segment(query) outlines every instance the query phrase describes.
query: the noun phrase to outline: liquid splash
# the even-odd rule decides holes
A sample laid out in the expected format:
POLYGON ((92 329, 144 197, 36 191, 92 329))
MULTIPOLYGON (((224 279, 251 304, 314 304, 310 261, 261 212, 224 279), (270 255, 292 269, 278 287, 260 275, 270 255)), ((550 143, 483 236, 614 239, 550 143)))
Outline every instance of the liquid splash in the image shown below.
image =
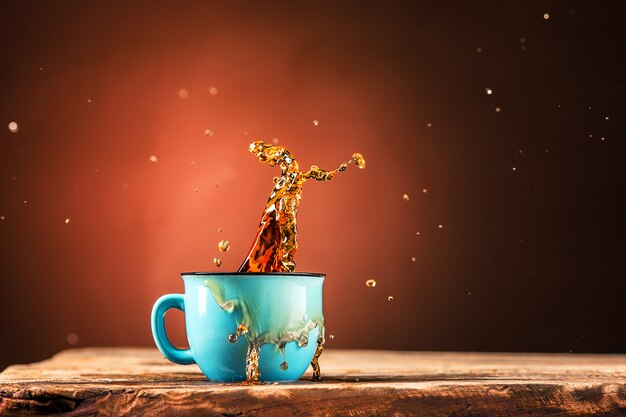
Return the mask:
POLYGON ((297 210, 300 203, 303 184, 310 179, 318 181, 330 181, 337 173, 345 171, 351 162, 363 170, 365 166, 365 160, 361 154, 355 153, 350 161, 343 163, 335 170, 324 170, 314 165, 306 172, 300 172, 298 164, 291 152, 286 147, 267 144, 262 141, 255 141, 249 147, 250 152, 254 154, 260 162, 267 163, 271 166, 279 166, 281 171, 280 176, 274 178, 275 185, 269 197, 261 219, 258 231, 248 255, 240 267, 238 272, 293 272, 295 268, 295 263, 293 259, 298 247, 296 221, 297 210))

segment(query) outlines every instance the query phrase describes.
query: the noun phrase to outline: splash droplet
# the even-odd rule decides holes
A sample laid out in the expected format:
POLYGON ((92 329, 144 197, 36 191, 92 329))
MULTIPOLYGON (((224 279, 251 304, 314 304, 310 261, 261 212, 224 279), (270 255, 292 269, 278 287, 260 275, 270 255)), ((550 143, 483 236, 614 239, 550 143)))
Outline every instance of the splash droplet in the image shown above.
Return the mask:
POLYGON ((427 122, 427 127, 429 127, 429 128, 433 126, 433 124, 429 122, 428 124, 427 122))
POLYGON ((483 48, 477 47, 476 50, 477 53, 482 53, 483 50, 481 49, 483 48))
POLYGON ((387 297, 388 301, 392 302, 394 299, 394 297, 390 295, 390 296, 387 297))
POLYGON ((194 188, 194 192, 198 193, 199 191, 199 189, 198 188, 194 188))
POLYGON ((313 124, 314 126, 318 126, 319 125, 319 121, 317 120, 313 120, 313 124))
POLYGON ((428 189, 427 188, 423 188, 422 191, 422 193, 426 194, 427 192, 428 194, 428 189))
POLYGON ((206 136, 211 137, 213 137, 214 133, 212 130, 208 129, 207 128, 204 132, 206 136))
POLYGON ((238 339, 238 337, 237 333, 231 333, 233 334, 229 334, 227 339, 229 343, 237 343, 238 339))
POLYGON ((228 240, 221 240, 218 244, 218 248, 221 252, 225 252, 229 250, 230 248, 230 244, 228 240))
POLYGON ((216 256, 213 260, 214 265, 217 267, 221 267, 222 263, 221 259, 217 257, 216 256))
POLYGON ((189 94, 188 90, 184 88, 179 88, 177 91, 177 96, 178 94, 179 98, 184 99, 188 98, 189 94))
POLYGON ((402 198, 403 198, 404 201, 409 201, 410 199, 408 195, 409 194, 403 194, 402 198))
POLYGON ((239 335, 246 334, 248 331, 248 329, 246 325, 242 323, 237 327, 237 334, 239 335))
POLYGON ((212 95, 216 95, 218 91, 216 87, 211 86, 209 89, 209 93, 212 95))
POLYGON ((362 154, 358 153, 354 153, 352 156, 352 162, 356 165, 361 169, 364 169, 366 165, 365 159, 364 158, 362 154))
POLYGON ((278 144, 279 143, 279 139, 277 138, 273 138, 272 141, 274 144, 278 144))
POLYGON ((71 345, 76 345, 79 341, 79 337, 78 335, 74 333, 71 333, 67 335, 67 343, 71 345))
POLYGON ((15 133, 18 132, 19 128, 18 124, 17 123, 13 121, 8 124, 8 128, 11 133, 15 133))
POLYGON ((4 220, 7 218, 3 215, 0 215, 0 220, 4 220))
POLYGON ((216 231, 221 233, 223 230, 221 227, 217 229, 218 230, 216 231))
POLYGON ((486 86, 485 91, 487 95, 491 95, 493 92, 493 90, 491 88, 487 87, 486 86))
POLYGON ((288 363, 285 361, 280 364, 280 369, 283 371, 287 371, 288 369, 288 363))
POLYGON ((371 279, 367 280, 365 284, 367 285, 365 286, 371 287, 375 287, 376 285, 376 281, 374 279, 371 279))
POLYGON ((154 155, 151 155, 149 158, 149 159, 152 163, 156 163, 158 162, 158 158, 154 155))
POLYGON ((330 339, 334 339, 335 337, 335 335, 334 334, 330 334, 329 337, 330 339))
POLYGON ((443 229, 443 225, 441 224, 439 224, 438 227, 439 229, 443 229))
POLYGON ((66 218, 65 220, 65 224, 69 224, 70 222, 70 218, 66 218))
POLYGON ((416 257, 412 257, 411 260, 412 262, 416 262, 416 257))
POLYGON ((544 20, 548 20, 550 17, 549 13, 544 13, 543 18, 544 20))
POLYGON ((495 113, 496 111, 497 113, 501 112, 502 109, 499 107, 495 107, 494 111, 495 109, 495 113))

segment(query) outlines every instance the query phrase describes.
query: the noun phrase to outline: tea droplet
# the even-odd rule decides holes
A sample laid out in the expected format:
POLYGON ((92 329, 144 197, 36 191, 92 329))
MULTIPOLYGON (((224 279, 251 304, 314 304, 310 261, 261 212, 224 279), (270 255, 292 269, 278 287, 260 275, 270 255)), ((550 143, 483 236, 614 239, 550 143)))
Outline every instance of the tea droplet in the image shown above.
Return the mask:
POLYGON ((550 17, 549 13, 544 13, 543 18, 544 20, 548 20, 550 17))
POLYGON ((199 189, 198 188, 194 188, 194 192, 197 192, 195 193, 199 192, 199 189))
POLYGON ((485 91, 487 95, 491 95, 493 92, 493 90, 491 88, 487 87, 486 86, 485 91))
POLYGON ((439 229, 443 229, 443 225, 441 224, 439 224, 438 227, 439 229))
POLYGON ((71 345, 75 345, 77 344, 79 340, 79 336, 78 335, 74 333, 71 333, 67 335, 67 343, 71 345))
POLYGON ((388 301, 390 301, 390 302, 394 300, 394 297, 390 295, 390 296, 387 297, 388 301))
POLYGON ((65 224, 69 224, 70 222, 70 218, 66 218, 65 220, 65 224))
POLYGON ((231 333, 233 334, 229 334, 227 339, 229 343, 237 343, 238 339, 238 337, 237 333, 231 333))
POLYGON ((229 250, 230 248, 230 244, 228 240, 221 240, 218 244, 218 248, 221 252, 225 252, 229 250))
POLYGON ((217 229, 217 232, 222 232, 223 230, 221 227, 217 229))
POLYGON ((501 112, 501 108, 499 107, 495 107, 495 112, 499 112, 497 113, 501 112))
POLYGON ((334 339, 335 337, 335 335, 334 334, 330 334, 329 337, 330 339, 334 339))
POLYGON ((0 215, 0 220, 4 220, 7 218, 3 215, 0 215))
POLYGON ((352 156, 353 160, 352 158, 353 163, 359 167, 360 169, 364 169, 366 165, 366 163, 364 158, 362 154, 358 153, 354 153, 352 156))
POLYGON ((410 199, 408 195, 409 194, 403 194, 402 198, 403 198, 404 201, 409 201, 410 199))
POLYGON ((367 285, 365 286, 371 287, 375 287, 376 285, 376 281, 374 279, 371 279, 367 280, 365 284, 367 285))
POLYGON ((18 124, 17 123, 13 121, 8 124, 8 128, 11 133, 15 133, 18 132, 19 128, 18 124))
POLYGON ((189 94, 188 90, 184 88, 179 88, 177 91, 177 96, 178 94, 179 98, 184 99, 188 98, 189 94))
POLYGON ((216 257, 213 260, 213 262, 216 267, 220 267, 222 264, 222 262, 220 258, 216 257))
POLYGON ((423 188, 422 191, 423 194, 428 193, 428 189, 427 188, 423 188))
POLYGON ((204 132, 206 136, 211 137, 213 137, 214 133, 212 130, 208 129, 207 128, 204 132))
POLYGON ((318 126, 319 125, 319 121, 317 120, 313 120, 313 124, 314 126, 318 126))
POLYGON ((248 331, 248 329, 246 325, 242 323, 237 327, 237 334, 241 335, 242 334, 246 334, 248 331))
POLYGON ((212 86, 212 87, 209 88, 209 93, 212 95, 216 95, 218 91, 217 88, 212 86))
POLYGON ((416 257, 412 257, 411 260, 412 262, 416 262, 416 257))
POLYGON ((158 158, 154 155, 151 155, 149 158, 149 159, 152 163, 156 163, 158 162, 158 158))
POLYGON ((280 368, 283 372, 284 371, 288 370, 288 363, 285 361, 280 364, 280 368))

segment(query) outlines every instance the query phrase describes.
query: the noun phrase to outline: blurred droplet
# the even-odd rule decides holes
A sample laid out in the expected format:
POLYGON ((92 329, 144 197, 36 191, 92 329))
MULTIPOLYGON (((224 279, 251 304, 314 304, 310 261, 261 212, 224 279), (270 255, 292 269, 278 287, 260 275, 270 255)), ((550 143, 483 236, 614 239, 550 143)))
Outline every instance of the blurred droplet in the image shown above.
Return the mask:
POLYGON ((550 17, 549 13, 544 13, 543 18, 544 20, 548 20, 550 17))
POLYGON ((521 42, 519 43, 525 43, 526 41, 525 37, 520 37, 519 41, 521 42))
POLYGON ((418 231, 417 233, 416 231, 416 235, 418 235, 418 236, 422 234, 418 231))
POLYGON ((217 229, 218 232, 222 232, 223 230, 221 227, 217 229))
POLYGON ((66 339, 68 344, 72 345, 76 345, 79 341, 79 337, 78 335, 74 333, 69 333, 71 334, 68 334, 66 339))
POLYGON ((352 162, 356 165, 361 169, 364 169, 366 165, 365 159, 364 158, 362 154, 358 153, 354 153, 352 156, 352 162))
POLYGON ((194 188, 194 192, 198 193, 199 191, 199 189, 198 188, 194 188))
POLYGON ((70 218, 66 218, 65 220, 65 224, 69 224, 70 222, 70 218))
POLYGON ((238 337, 237 333, 231 333, 233 334, 229 334, 227 339, 229 343, 236 343, 238 341, 238 337))
POLYGON ((497 113, 501 112, 501 108, 499 107, 495 107, 495 112, 499 112, 497 113))
POLYGON ((122 185, 122 189, 124 190, 128 190, 129 188, 129 184, 127 183, 123 183, 122 185))
POLYGON ((485 87, 485 91, 487 95, 491 95, 493 92, 491 88, 487 87, 486 89, 485 87))
POLYGON ((516 171, 518 169, 516 167, 512 167, 512 171, 516 171))
POLYGON ((433 126, 433 124, 429 122, 427 123, 427 127, 429 127, 429 128, 433 126))
POLYGON ((158 158, 154 155, 151 155, 149 159, 152 163, 156 163, 158 162, 158 158))
POLYGON ((208 129, 207 128, 204 132, 206 136, 211 137, 213 137, 214 133, 212 130, 208 129))
POLYGON ((478 47, 477 49, 476 47, 476 52, 478 53, 482 53, 483 49, 482 51, 482 48, 478 47))
POLYGON ((367 280, 365 284, 366 284, 367 287, 375 287, 376 285, 376 281, 374 279, 370 279, 368 280, 367 280))
POLYGON ((412 257, 411 260, 412 262, 416 262, 416 257, 412 257))
POLYGON ((216 95, 218 91, 217 92, 217 88, 212 86, 212 87, 209 88, 209 93, 212 95, 216 95))
POLYGON ((609 117, 607 116, 606 115, 605 120, 609 120, 609 117))
POLYGON ((423 192, 424 194, 428 192, 427 188, 423 188, 422 190, 422 194, 423 192))
POLYGON ((190 160, 190 165, 192 166, 196 166, 197 162, 193 160, 191 162, 190 160))
POLYGON ((330 339, 334 339, 335 337, 335 335, 334 334, 330 334, 329 337, 330 339))
POLYGON ((7 218, 3 215, 1 215, 0 218, 0 220, 4 220, 7 218))
POLYGON ((216 257, 213 260, 213 262, 216 267, 220 267, 222 263, 221 259, 216 257))
POLYGON ((225 252, 229 250, 230 248, 230 244, 228 240, 221 240, 218 244, 218 248, 221 252, 225 252))
POLYGON ((443 225, 441 224, 439 224, 438 227, 439 229, 443 229, 443 225))
POLYGON ((179 98, 184 99, 188 98, 189 94, 188 90, 184 88, 179 88, 177 91, 179 98))
POLYGON ((280 368, 282 371, 286 371, 288 368, 288 363, 285 361, 281 363, 280 368))
POLYGON ((242 323, 237 327, 237 333, 238 335, 245 334, 248 332, 248 329, 246 325, 242 323))
POLYGON ((317 120, 313 120, 313 124, 314 126, 318 126, 319 125, 319 121, 317 120))
POLYGON ((8 124, 8 128, 11 133, 15 133, 18 132, 19 128, 18 124, 17 123, 13 121, 8 124))
POLYGON ((274 144, 278 144, 279 143, 279 139, 277 138, 273 138, 272 141, 274 144))
POLYGON ((388 301, 390 301, 390 302, 394 300, 394 297, 390 295, 390 296, 387 297, 388 301))
POLYGON ((92 99, 90 98, 88 98, 87 101, 87 103, 92 103, 92 99))
POLYGON ((404 201, 409 201, 410 199, 408 195, 409 194, 403 194, 402 198, 403 198, 404 201))

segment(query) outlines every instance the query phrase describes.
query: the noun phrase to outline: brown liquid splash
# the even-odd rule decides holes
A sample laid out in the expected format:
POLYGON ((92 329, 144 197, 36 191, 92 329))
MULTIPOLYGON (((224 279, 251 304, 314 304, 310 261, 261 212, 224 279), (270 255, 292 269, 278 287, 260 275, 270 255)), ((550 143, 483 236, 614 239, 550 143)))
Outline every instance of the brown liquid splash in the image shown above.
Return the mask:
MULTIPOLYGON (((266 144, 262 141, 255 141, 249 147, 250 152, 254 154, 260 162, 267 163, 271 166, 280 166, 281 175, 274 178, 274 187, 263 212, 258 231, 248 255, 238 270, 240 272, 293 272, 295 268, 294 256, 298 247, 297 239, 296 216, 301 197, 303 183, 310 179, 318 181, 329 181, 338 173, 346 170, 349 163, 365 169, 365 161, 361 153, 354 153, 351 160, 341 164, 336 170, 323 170, 314 165, 306 172, 300 172, 298 164, 290 151, 282 146, 266 144)), ((316 350, 311 363, 313 371, 313 380, 320 380, 319 358, 323 351, 323 346, 325 342, 323 320, 303 323, 295 331, 281 332, 288 335, 282 340, 265 340, 254 332, 248 333, 253 320, 243 302, 241 306, 245 323, 240 324, 236 332, 229 336, 229 341, 234 342, 244 333, 248 341, 248 349, 246 357, 246 371, 247 383, 255 383, 260 379, 259 362, 260 346, 264 343, 274 343, 284 356, 284 345, 290 341, 296 341, 301 348, 308 344, 308 335, 310 330, 319 326, 319 333, 316 350)), ((235 304, 231 301, 224 300, 218 288, 212 288, 213 295, 220 306, 227 311, 233 311, 235 304)), ((288 369, 288 364, 285 360, 281 365, 282 370, 288 369)))
POLYGON ((361 169, 365 167, 365 160, 361 154, 355 153, 350 161, 342 164, 335 170, 323 170, 314 165, 306 172, 301 172, 297 162, 289 150, 282 146, 266 144, 262 140, 251 143, 249 149, 261 162, 280 167, 281 175, 274 178, 275 186, 268 200, 262 216, 257 234, 248 255, 238 271, 243 272, 293 272, 295 268, 295 263, 293 259, 298 247, 297 239, 296 216, 301 197, 303 183, 309 179, 313 179, 317 181, 329 181, 339 172, 345 171, 350 163, 357 165, 361 169))

